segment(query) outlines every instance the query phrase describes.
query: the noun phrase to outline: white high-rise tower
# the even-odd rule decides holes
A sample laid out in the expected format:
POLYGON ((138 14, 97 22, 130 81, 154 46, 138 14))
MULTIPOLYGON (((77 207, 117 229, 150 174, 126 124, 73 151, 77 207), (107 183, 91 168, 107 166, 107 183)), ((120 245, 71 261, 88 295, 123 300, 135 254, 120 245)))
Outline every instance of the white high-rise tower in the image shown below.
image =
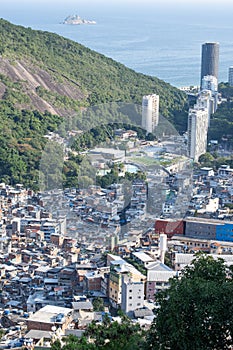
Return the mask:
POLYGON ((157 125, 158 125, 159 119, 159 95, 154 94, 150 95, 143 96, 142 105, 142 128, 144 128, 147 132, 148 133, 152 133, 157 125))
POLYGON ((208 110, 205 108, 201 108, 195 104, 194 108, 189 110, 188 121, 188 156, 197 162, 199 158, 202 154, 206 153, 207 143, 208 121, 208 110))

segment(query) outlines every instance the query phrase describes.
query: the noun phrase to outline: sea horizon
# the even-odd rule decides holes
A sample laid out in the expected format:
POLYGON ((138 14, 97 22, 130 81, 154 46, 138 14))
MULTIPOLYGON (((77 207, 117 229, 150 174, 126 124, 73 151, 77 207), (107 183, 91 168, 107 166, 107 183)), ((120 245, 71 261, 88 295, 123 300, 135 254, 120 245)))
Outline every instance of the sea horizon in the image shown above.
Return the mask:
POLYGON ((57 6, 48 4, 46 8, 34 6, 34 12, 29 4, 19 6, 16 1, 13 10, 10 3, 4 0, 1 10, 1 17, 13 23, 34 29, 52 32, 64 36, 117 61, 138 72, 148 75, 157 77, 177 87, 194 85, 198 85, 200 81, 201 45, 208 41, 217 41, 220 45, 219 74, 219 81, 227 81, 229 67, 233 65, 233 44, 232 39, 233 25, 228 17, 218 14, 217 9, 214 13, 215 17, 205 17, 203 13, 198 17, 194 14, 190 17, 185 9, 183 11, 174 9, 166 12, 162 5, 156 9, 154 5, 148 8, 143 8, 141 4, 136 3, 133 8, 121 6, 116 7, 113 12, 109 6, 102 8, 89 8, 83 4, 78 8, 68 1, 67 6, 61 5, 57 6), (67 16, 75 14, 79 15, 84 19, 97 21, 96 25, 66 25, 62 23, 67 16))

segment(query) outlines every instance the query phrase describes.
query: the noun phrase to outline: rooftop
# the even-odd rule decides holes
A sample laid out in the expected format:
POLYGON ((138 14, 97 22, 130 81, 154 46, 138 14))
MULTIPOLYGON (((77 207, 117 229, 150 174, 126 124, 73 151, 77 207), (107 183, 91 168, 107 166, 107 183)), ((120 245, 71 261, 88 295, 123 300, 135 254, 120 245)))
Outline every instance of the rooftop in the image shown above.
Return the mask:
POLYGON ((48 323, 55 323, 53 322, 59 323, 63 323, 62 317, 58 318, 59 315, 64 317, 65 316, 69 316, 67 315, 72 314, 73 310, 69 308, 67 308, 56 306, 50 305, 46 305, 46 306, 42 308, 36 312, 32 315, 30 317, 28 320, 29 321, 48 323))

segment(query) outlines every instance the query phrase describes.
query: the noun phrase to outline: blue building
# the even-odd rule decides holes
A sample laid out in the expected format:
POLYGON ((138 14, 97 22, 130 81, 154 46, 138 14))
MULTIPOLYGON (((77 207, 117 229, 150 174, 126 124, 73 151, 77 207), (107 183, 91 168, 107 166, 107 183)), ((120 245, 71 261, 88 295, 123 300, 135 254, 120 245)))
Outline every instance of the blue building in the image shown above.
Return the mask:
POLYGON ((233 242, 233 222, 226 223, 226 222, 221 225, 216 225, 216 239, 220 241, 226 241, 233 242))

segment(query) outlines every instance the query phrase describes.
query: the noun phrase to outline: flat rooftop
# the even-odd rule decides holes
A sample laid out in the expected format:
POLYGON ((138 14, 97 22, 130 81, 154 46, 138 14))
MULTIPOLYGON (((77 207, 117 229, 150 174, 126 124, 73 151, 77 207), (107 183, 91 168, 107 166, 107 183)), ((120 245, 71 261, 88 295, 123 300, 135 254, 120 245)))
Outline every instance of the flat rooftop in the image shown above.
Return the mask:
POLYGON ((63 315, 64 318, 66 316, 73 313, 73 309, 56 306, 50 305, 46 305, 46 306, 42 308, 29 317, 28 321, 40 322, 47 323, 63 323, 62 317, 60 322, 57 319, 58 314, 63 315))

